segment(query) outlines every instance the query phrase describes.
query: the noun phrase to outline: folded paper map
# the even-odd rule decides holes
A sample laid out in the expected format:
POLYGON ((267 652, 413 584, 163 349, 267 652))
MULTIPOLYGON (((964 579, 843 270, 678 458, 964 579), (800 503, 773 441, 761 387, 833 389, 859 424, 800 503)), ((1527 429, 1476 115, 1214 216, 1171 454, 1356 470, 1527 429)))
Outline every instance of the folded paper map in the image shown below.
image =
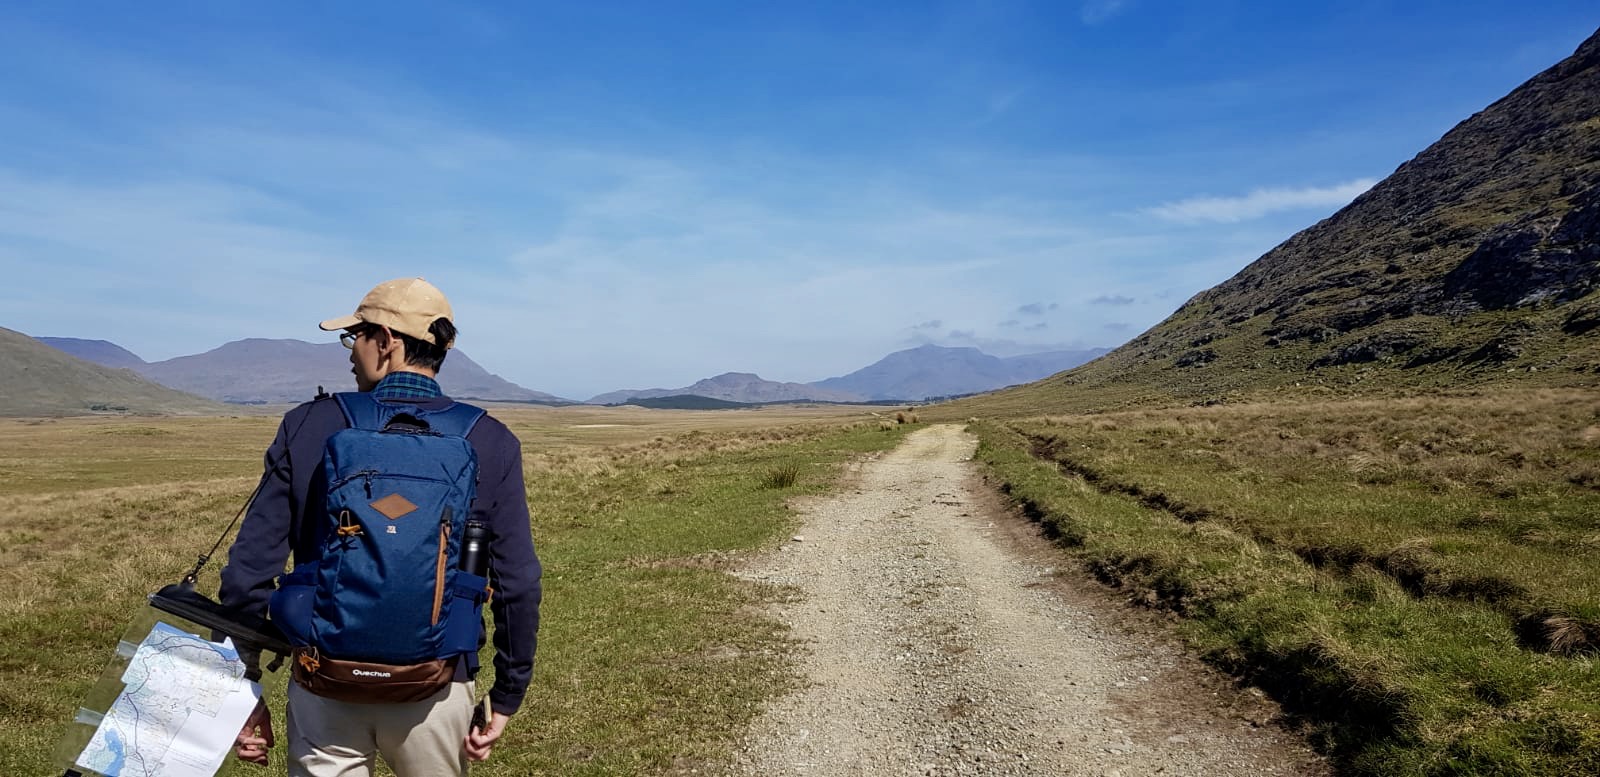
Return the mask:
POLYGON ((220 767, 261 693, 258 685, 243 679, 244 666, 230 639, 218 644, 164 623, 157 623, 138 647, 123 676, 124 687, 77 761, 78 766, 109 777, 212 777, 220 767))

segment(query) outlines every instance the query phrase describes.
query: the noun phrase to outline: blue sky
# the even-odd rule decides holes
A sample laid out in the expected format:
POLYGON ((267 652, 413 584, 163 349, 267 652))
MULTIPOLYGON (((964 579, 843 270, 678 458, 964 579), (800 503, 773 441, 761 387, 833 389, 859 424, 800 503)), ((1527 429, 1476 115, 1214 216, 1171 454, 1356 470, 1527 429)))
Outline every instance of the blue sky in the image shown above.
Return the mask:
POLYGON ((394 276, 424 275, 452 297, 464 350, 487 368, 525 386, 579 399, 618 388, 677 387, 729 369, 800 382, 840 375, 913 344, 975 345, 997 354, 1121 344, 1297 231, 1328 215, 1468 116, 1567 55, 1600 24, 1600 8, 1589 2, 1347 2, 1324 4, 1206 0, 1053 2, 801 3, 640 2, 551 4, 6 2, 0 17, 0 325, 30 334, 110 339, 151 361, 199 352, 245 336, 331 341, 314 323, 349 311, 371 285, 394 276))

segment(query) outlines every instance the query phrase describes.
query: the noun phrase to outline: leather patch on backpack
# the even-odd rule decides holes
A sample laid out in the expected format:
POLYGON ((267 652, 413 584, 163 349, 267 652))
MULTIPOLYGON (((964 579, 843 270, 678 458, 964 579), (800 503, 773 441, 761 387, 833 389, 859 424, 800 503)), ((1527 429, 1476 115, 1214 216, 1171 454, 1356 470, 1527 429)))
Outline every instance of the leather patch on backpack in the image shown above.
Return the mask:
POLYGON ((395 520, 416 510, 418 506, 397 493, 382 498, 368 504, 373 508, 391 520, 395 520))
POLYGON ((320 655, 312 648, 294 648, 293 680, 305 689, 321 697, 351 703, 406 703, 426 700, 451 683, 455 675, 455 658, 439 659, 412 665, 393 665, 339 660, 320 655))

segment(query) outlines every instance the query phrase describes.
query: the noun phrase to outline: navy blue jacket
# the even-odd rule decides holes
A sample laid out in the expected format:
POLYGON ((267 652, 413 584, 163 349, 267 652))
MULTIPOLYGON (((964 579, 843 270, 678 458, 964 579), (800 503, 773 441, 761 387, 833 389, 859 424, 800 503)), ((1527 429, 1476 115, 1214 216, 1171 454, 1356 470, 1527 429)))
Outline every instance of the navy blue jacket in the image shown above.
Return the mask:
MULTIPOLYGON (((295 565, 317 558, 316 524, 326 491, 321 463, 327 438, 348 426, 337 402, 328 397, 303 404, 286 413, 265 458, 264 484, 245 516, 221 574, 220 603, 263 616, 278 577, 292 553, 295 565)), ((520 441, 499 421, 484 415, 468 436, 479 458, 479 478, 470 518, 487 523, 492 528, 491 571, 495 683, 489 694, 493 710, 509 715, 519 709, 530 680, 536 647, 541 591, 541 567, 534 549, 522 473, 520 441)), ((447 406, 452 400, 439 398, 385 400, 412 403, 431 410, 447 406)))

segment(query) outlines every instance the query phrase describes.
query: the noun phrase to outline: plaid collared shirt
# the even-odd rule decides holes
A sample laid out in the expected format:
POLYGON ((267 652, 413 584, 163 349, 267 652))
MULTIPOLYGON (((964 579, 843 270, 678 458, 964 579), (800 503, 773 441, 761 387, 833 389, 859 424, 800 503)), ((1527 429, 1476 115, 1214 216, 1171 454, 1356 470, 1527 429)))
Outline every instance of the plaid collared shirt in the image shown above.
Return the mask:
POLYGON ((373 397, 378 400, 401 399, 425 399, 444 396, 440 386, 433 378, 413 372, 398 371, 387 374, 374 388, 372 392, 373 397))

